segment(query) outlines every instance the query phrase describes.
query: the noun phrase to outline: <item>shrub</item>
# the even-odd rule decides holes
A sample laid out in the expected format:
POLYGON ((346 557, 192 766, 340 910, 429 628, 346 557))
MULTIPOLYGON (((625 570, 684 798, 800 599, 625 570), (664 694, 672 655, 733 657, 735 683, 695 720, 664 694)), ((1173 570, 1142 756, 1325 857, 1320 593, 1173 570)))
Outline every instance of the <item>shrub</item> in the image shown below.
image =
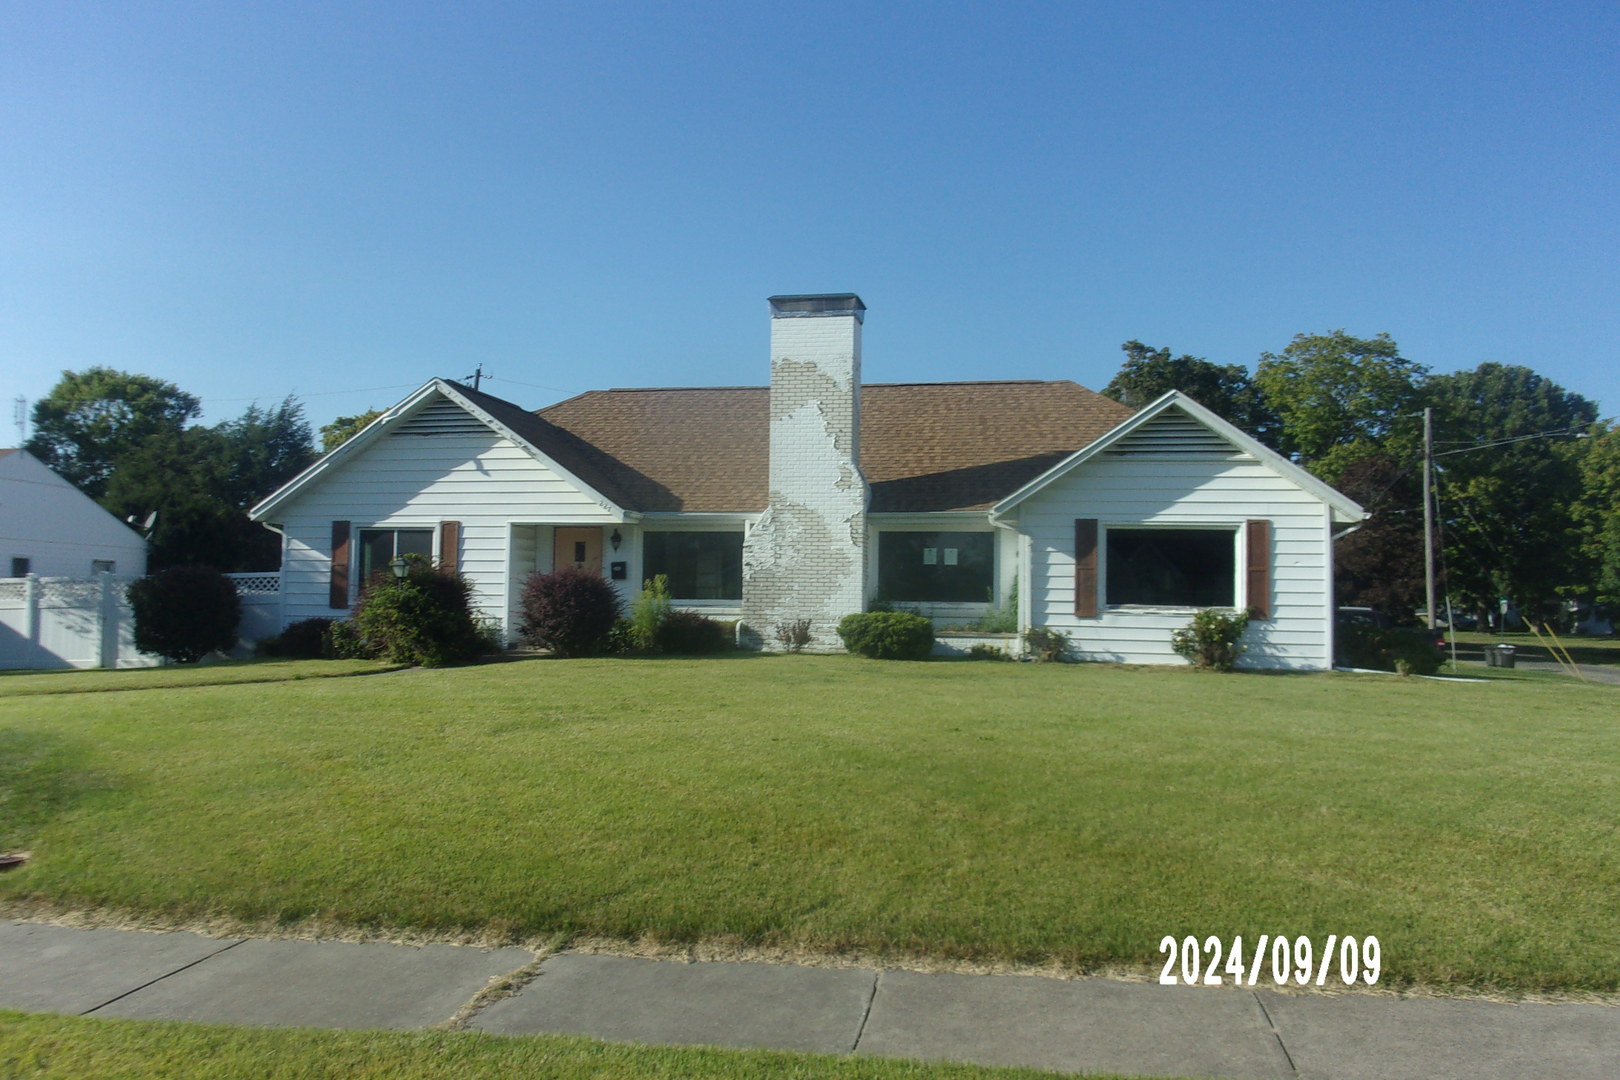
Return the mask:
POLYGON ((632 603, 630 621, 636 649, 647 650, 657 647, 659 629, 672 611, 667 576, 660 574, 644 582, 642 590, 632 603))
POLYGON ((725 650, 729 643, 725 629, 720 623, 694 612, 686 611, 671 611, 664 618, 658 629, 656 642, 659 649, 666 653, 691 654, 711 654, 725 650))
POLYGON ((899 612, 871 612, 847 615, 839 622, 837 631, 847 650, 873 659, 926 660, 931 653, 934 642, 934 629, 931 621, 923 616, 899 612))
POLYGON ((789 653, 799 653, 812 641, 811 619, 795 619, 778 624, 775 631, 775 639, 789 653))
POLYGON ((967 654, 968 658, 974 660, 1009 661, 1013 659, 1009 653, 1001 648, 981 642, 971 646, 967 654))
POLYGON ((365 645, 352 621, 335 621, 329 629, 328 640, 331 656, 335 659, 359 659, 370 658, 371 654, 366 651, 365 645))
POLYGON ((609 655, 626 656, 643 650, 634 625, 630 619, 621 617, 615 620, 603 642, 603 651, 609 655))
POLYGON ((331 657, 330 633, 335 620, 317 617, 298 621, 287 626, 275 643, 274 651, 270 655, 296 659, 322 659, 331 657))
POLYGON ((436 570, 424 559, 410 558, 405 578, 397 579, 389 571, 372 576, 350 615, 355 646, 361 655, 427 667, 446 666, 469 661, 484 653, 491 644, 475 617, 470 603, 472 584, 460 575, 436 570))
POLYGON ((548 573, 533 572, 525 582, 521 599, 523 618, 521 637, 527 643, 549 649, 558 657, 580 657, 601 651, 621 612, 619 596, 610 583, 597 575, 573 566, 548 573))
POLYGON ((1442 660, 1430 642, 1421 635, 1395 628, 1381 628, 1358 624, 1339 626, 1337 651, 1347 666, 1384 671, 1399 671, 1403 663, 1411 674, 1432 675, 1439 670, 1442 660))
POLYGON ((1171 641, 1173 650, 1199 669, 1225 672, 1233 669, 1237 659, 1246 648, 1237 642, 1249 624, 1250 616, 1248 612, 1227 614, 1216 609, 1205 609, 1196 613, 1193 619, 1186 627, 1172 632, 1171 641))
POLYGON ((142 652, 153 653, 178 662, 192 662, 212 652, 228 650, 235 646, 242 608, 233 582, 222 573, 203 567, 173 567, 133 582, 127 595, 134 615, 136 647, 142 652))
POLYGON ((1032 627, 1025 631, 1023 638, 1026 648, 1042 662, 1057 662, 1069 659, 1071 643, 1067 633, 1050 627, 1032 627))
POLYGON ((1019 585, 1016 577, 1011 586, 1006 604, 991 611, 977 621, 974 628, 983 633, 1009 633, 1016 632, 1018 624, 1018 609, 1019 585))

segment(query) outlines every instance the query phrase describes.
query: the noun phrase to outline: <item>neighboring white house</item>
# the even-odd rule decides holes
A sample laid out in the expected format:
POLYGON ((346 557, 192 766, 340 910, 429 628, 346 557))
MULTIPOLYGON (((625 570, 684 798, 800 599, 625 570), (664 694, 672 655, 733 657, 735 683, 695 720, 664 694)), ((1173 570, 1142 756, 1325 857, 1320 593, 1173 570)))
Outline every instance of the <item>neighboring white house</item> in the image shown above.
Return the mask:
POLYGON ((515 636, 520 588, 528 574, 574 563, 605 574, 627 599, 653 574, 667 574, 678 605, 743 622, 748 639, 767 646, 784 622, 808 618, 817 647, 837 648, 836 620, 878 599, 948 622, 970 621, 1017 598, 1019 626, 1066 630, 1084 658, 1179 663, 1169 636, 1203 606, 1251 610, 1248 665, 1306 670, 1332 667, 1332 540, 1365 516, 1359 506, 1177 392, 1137 412, 1065 380, 861 385, 862 301, 852 294, 772 297, 770 387, 596 390, 535 412, 454 382, 433 379, 253 509, 253 518, 282 533, 284 619, 341 616, 360 583, 398 554, 421 553, 471 579, 477 603, 515 636))
POLYGON ((12 449, 0 451, 0 560, 7 577, 20 578, 32 574, 44 577, 87 577, 97 573, 112 573, 122 576, 141 576, 146 572, 147 542, 138 534, 28 452, 12 449))

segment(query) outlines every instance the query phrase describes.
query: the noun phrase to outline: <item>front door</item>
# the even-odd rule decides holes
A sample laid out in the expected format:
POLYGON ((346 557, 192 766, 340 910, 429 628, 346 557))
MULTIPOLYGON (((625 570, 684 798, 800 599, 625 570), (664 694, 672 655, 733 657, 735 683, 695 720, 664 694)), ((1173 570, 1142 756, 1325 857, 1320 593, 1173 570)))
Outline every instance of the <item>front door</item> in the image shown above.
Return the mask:
POLYGON ((558 570, 568 566, 578 566, 600 577, 602 569, 602 527, 556 527, 555 532, 553 568, 558 570))

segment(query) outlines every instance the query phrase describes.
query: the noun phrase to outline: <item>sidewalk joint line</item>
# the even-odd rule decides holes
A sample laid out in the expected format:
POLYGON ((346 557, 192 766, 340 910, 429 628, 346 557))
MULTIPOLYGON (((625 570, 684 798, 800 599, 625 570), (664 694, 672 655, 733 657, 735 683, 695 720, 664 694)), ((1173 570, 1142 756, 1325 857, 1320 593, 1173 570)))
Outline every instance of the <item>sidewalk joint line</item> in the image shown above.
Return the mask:
POLYGON ((250 939, 244 938, 232 942, 196 960, 167 972, 84 1011, 80 1015, 88 1015, 172 976, 196 966, 244 943, 250 939))
POLYGON ((1289 1077, 1298 1077, 1298 1070, 1291 1054, 1288 1050, 1280 1032, 1265 1006, 1257 991, 1251 990, 1252 995, 1286 1063, 1289 1077))
POLYGON ((857 1052, 873 1007, 883 971, 880 969, 874 973, 871 985, 867 993, 861 1018, 850 1053, 857 1052))

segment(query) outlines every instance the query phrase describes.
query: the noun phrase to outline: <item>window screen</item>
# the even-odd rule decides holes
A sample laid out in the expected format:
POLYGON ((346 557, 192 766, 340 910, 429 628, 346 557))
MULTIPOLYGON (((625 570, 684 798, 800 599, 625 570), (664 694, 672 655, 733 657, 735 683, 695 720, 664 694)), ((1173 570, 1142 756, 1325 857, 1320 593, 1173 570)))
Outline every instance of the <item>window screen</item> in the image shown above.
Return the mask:
POLYGON ((661 574, 668 576, 670 596, 677 600, 740 600, 742 596, 742 558, 743 536, 741 532, 648 532, 644 535, 643 558, 643 577, 647 580, 661 574))
POLYGON ((878 593, 879 599, 907 602, 960 602, 987 603, 991 601, 994 585, 994 534, 979 532, 881 532, 878 539, 879 555, 878 593))
POLYGON ((1235 529, 1109 528, 1107 534, 1106 602, 1110 605, 1134 604, 1185 607, 1235 607, 1235 529))

